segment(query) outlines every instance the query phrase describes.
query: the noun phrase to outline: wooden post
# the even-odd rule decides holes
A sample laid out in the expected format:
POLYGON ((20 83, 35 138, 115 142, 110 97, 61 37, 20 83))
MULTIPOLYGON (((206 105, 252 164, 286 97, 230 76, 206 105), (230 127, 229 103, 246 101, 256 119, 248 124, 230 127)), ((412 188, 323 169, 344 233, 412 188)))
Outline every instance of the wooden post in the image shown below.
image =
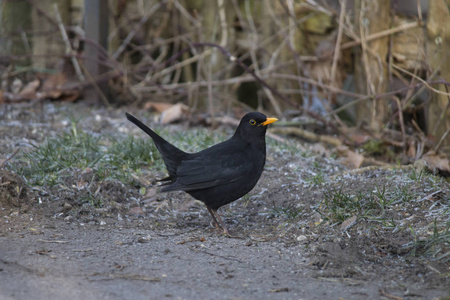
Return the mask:
MULTIPOLYGON (((85 26, 86 38, 93 41, 105 49, 107 49, 108 23, 109 19, 108 14, 108 0, 85 0, 85 26)), ((86 76, 88 82, 95 80, 96 77, 104 72, 104 68, 100 63, 100 52, 97 46, 90 43, 85 43, 85 53, 86 59, 84 63, 86 70, 90 73, 86 76)), ((101 96, 100 91, 104 95, 108 95, 108 88, 107 83, 99 83, 98 88, 94 86, 86 90, 85 94, 87 99, 93 102, 100 102, 100 97, 107 99, 101 96)))
POLYGON ((2 39, 0 43, 0 55, 7 56, 15 56, 20 57, 23 55, 24 57, 15 61, 15 64, 21 66, 29 66, 30 60, 26 55, 31 54, 31 48, 30 39, 26 35, 26 31, 31 28, 31 4, 27 1, 21 0, 19 1, 0 1, 0 35, 2 39))
MULTIPOLYGON (((389 37, 385 37, 370 41, 364 41, 366 36, 389 29, 390 25, 390 0, 371 1, 369 0, 359 0, 355 2, 355 28, 361 33, 361 49, 355 53, 355 82, 357 91, 361 94, 375 95, 385 93, 388 86, 388 71, 385 63, 388 52, 389 41, 389 37)), ((376 99, 378 100, 367 101, 357 105, 357 122, 367 122, 374 130, 381 130, 386 120, 388 112, 388 107, 386 99, 376 99)))
MULTIPOLYGON (((427 25, 428 42, 427 43, 427 54, 429 63, 432 71, 439 70, 440 77, 448 82, 450 79, 450 7, 450 1, 440 0, 434 0, 429 2, 429 11, 427 25)), ((440 150, 450 154, 450 134, 445 138, 445 133, 450 127, 450 101, 448 96, 431 92, 431 100, 427 112, 427 122, 428 134, 433 136, 437 142, 443 139, 440 150)), ((441 84, 432 86, 443 92, 448 92, 450 89, 446 89, 445 84, 441 84)))

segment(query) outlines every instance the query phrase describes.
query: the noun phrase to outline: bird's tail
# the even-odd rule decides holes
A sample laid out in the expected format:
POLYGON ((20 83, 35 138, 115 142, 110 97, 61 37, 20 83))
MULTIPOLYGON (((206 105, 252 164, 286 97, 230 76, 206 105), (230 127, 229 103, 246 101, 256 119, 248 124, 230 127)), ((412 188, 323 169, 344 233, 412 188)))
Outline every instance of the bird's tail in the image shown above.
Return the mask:
POLYGON ((126 116, 128 120, 137 126, 146 133, 152 138, 158 150, 161 154, 170 176, 171 177, 175 177, 176 169, 184 157, 188 155, 188 154, 171 144, 160 136, 139 120, 130 114, 126 112, 126 116))

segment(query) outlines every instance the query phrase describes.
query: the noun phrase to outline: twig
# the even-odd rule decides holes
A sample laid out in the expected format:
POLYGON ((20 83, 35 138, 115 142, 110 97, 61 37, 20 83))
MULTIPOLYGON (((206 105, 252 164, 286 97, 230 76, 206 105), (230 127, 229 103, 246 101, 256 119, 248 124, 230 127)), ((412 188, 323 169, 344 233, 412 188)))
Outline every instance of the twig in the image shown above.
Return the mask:
POLYGON ((20 150, 20 148, 18 148, 12 155, 3 161, 0 165, 0 167, 3 167, 5 163, 12 159, 20 150))
POLYGON ((271 129, 271 133, 276 133, 286 135, 296 135, 313 142, 323 142, 334 146, 338 146, 342 145, 342 141, 338 139, 331 136, 321 135, 316 134, 312 132, 296 127, 275 127, 271 129))
POLYGON ((138 280, 150 282, 160 282, 161 280, 160 278, 156 277, 149 277, 144 275, 136 274, 115 274, 107 273, 103 274, 99 273, 95 273, 90 276, 107 276, 107 277, 95 279, 91 278, 88 279, 91 281, 98 281, 102 280, 106 281, 108 280, 125 279, 130 280, 128 279, 134 280, 138 280))
POLYGON ((219 13, 220 25, 222 34, 220 44, 222 47, 226 47, 227 46, 228 38, 228 34, 226 18, 224 4, 224 0, 217 0, 218 2, 219 13))
POLYGON ((438 190, 438 191, 432 193, 428 195, 417 201, 418 202, 422 202, 426 200, 428 200, 432 201, 431 198, 440 193, 442 193, 442 190, 438 190))
POLYGON ((446 92, 443 92, 434 88, 430 86, 428 82, 416 75, 394 64, 392 64, 392 66, 400 71, 405 73, 421 82, 429 89, 436 93, 441 95, 450 96, 450 93, 446 92))
POLYGON ((367 97, 366 95, 362 94, 355 93, 347 91, 325 84, 319 82, 315 80, 305 77, 298 76, 289 74, 283 74, 275 73, 270 75, 272 77, 281 79, 285 79, 298 81, 313 85, 330 91, 337 94, 340 94, 354 98, 358 98, 367 97))
POLYGON ((212 63, 211 63, 207 65, 207 73, 208 81, 207 79, 208 84, 209 85, 207 85, 209 110, 211 118, 211 122, 213 129, 215 126, 214 108, 213 95, 213 91, 211 82, 212 78, 212 63))
MULTIPOLYGON (((413 29, 422 25, 423 24, 419 21, 411 23, 403 24, 397 27, 386 30, 366 36, 364 39, 365 42, 368 42, 377 39, 400 32, 406 30, 413 29)), ((362 43, 362 39, 357 39, 356 41, 348 42, 342 45, 341 44, 340 50, 345 50, 345 49, 360 45, 362 43)), ((325 58, 329 56, 331 54, 325 54, 324 56, 319 58, 325 58)))
MULTIPOLYGON (((406 102, 403 107, 404 110, 411 106, 414 101, 426 88, 426 86, 425 85, 421 85, 419 89, 416 92, 416 93, 411 96, 406 102)), ((440 71, 440 66, 434 70, 433 73, 430 74, 427 79, 428 81, 429 82, 435 78, 438 74, 440 71)), ((393 70, 395 71, 400 75, 401 75, 399 71, 393 70)), ((400 76, 397 77, 401 78, 400 76)))
POLYGON ((332 66, 331 71, 331 77, 330 86, 334 86, 335 84, 335 78, 337 66, 338 58, 339 60, 340 48, 339 50, 342 39, 343 27, 346 5, 346 0, 341 0, 341 7, 339 21, 338 33, 336 41, 332 66))
POLYGON ((123 42, 119 47, 112 55, 111 57, 115 60, 119 57, 121 53, 125 50, 127 46, 133 38, 137 33, 137 32, 148 20, 160 7, 168 1, 169 0, 161 0, 163 1, 159 1, 149 9, 149 10, 140 20, 135 26, 131 32, 129 32, 129 33, 123 42))
MULTIPOLYGON (((338 108, 333 111, 335 113, 342 111, 360 102, 372 99, 376 100, 396 95, 397 94, 404 92, 410 89, 413 89, 424 86, 422 83, 417 83, 417 84, 403 88, 374 96, 366 96, 354 97, 357 98, 357 99, 342 106, 338 108)), ((437 81, 428 82, 428 84, 441 84, 450 85, 447 81, 439 80, 437 81)), ((355 94, 355 96, 357 95, 359 94, 355 94)))
MULTIPOLYGON (((211 55, 212 51, 211 50, 207 50, 202 53, 200 53, 182 61, 169 67, 163 68, 160 72, 154 73, 151 79, 154 81, 159 78, 164 76, 178 69, 184 68, 187 65, 197 62, 202 59, 210 55, 211 55)), ((186 83, 189 84, 193 84, 190 82, 186 83)), ((148 81, 144 82, 148 84, 148 81)))
POLYGON ((440 148, 444 141, 447 137, 450 132, 450 128, 449 127, 445 133, 444 133, 436 146, 435 145, 434 151, 437 152, 439 148, 440 148))
POLYGON ((175 0, 173 1, 175 6, 185 18, 189 20, 195 27, 200 28, 202 24, 196 19, 185 9, 183 5, 178 2, 180 1, 175 0))
MULTIPOLYGON (((234 56, 228 51, 224 48, 219 45, 212 43, 193 43, 193 46, 198 47, 203 47, 207 46, 216 48, 232 62, 236 63, 238 65, 251 75, 258 82, 262 85, 270 90, 274 94, 281 99, 292 106, 303 111, 304 109, 297 103, 287 98, 272 87, 260 77, 244 63, 243 64, 242 60, 234 56)), ((175 60, 181 55, 185 52, 189 50, 189 48, 185 48, 171 57, 166 61, 166 65, 170 64, 171 62, 175 60)), ((329 122, 328 122, 318 115, 312 112, 306 112, 311 116, 319 120, 325 124, 329 125, 329 122)))
POLYGON ((244 261, 238 259, 230 256, 226 256, 218 254, 213 253, 205 250, 201 251, 196 251, 192 249, 191 250, 196 252, 203 253, 210 255, 210 256, 219 257, 227 260, 236 261, 240 263, 244 263, 244 261))
POLYGON ((406 146, 406 135, 404 123, 403 114, 403 110, 402 108, 400 99, 398 97, 394 96, 393 98, 396 102, 398 107, 399 120, 402 134, 402 138, 404 150, 406 146))
POLYGON ((55 243, 62 244, 69 243, 69 241, 59 240, 44 240, 40 239, 37 241, 47 243, 55 243))
POLYGON ((98 85, 98 84, 84 65, 85 64, 80 63, 80 65, 83 69, 87 75, 88 79, 88 82, 93 86, 95 90, 102 100, 104 104, 108 107, 110 107, 110 104, 107 98, 102 91, 98 85))
POLYGON ((421 1, 419 0, 417 0, 417 8, 418 18, 418 22, 422 23, 423 21, 422 9, 421 5, 421 1))
POLYGON ((381 289, 379 291, 381 296, 383 296, 390 299, 397 300, 403 300, 403 298, 401 297, 396 296, 389 294, 385 291, 381 289))
POLYGON ((63 24, 60 13, 59 14, 58 4, 54 2, 54 7, 56 18, 57 23, 66 47, 66 54, 70 55, 71 60, 74 67, 74 69, 80 81, 83 82, 85 79, 80 67, 80 66, 76 57, 73 53, 73 50, 71 45, 66 31, 63 24))
MULTIPOLYGON (((249 24, 250 29, 251 29, 253 34, 251 36, 255 38, 258 36, 255 24, 254 23, 250 8, 250 4, 249 1, 245 1, 245 10, 249 24)), ((266 87, 263 87, 263 89, 277 115, 282 115, 282 112, 280 107, 278 103, 275 99, 271 90, 266 87)), ((258 61, 254 46, 250 47, 250 55, 253 63, 254 71, 257 76, 260 76, 260 70, 258 61)), ((252 41, 251 45, 258 45, 257 41, 252 41)))
MULTIPOLYGON (((438 123, 437 121, 432 131, 430 132, 434 135, 435 134, 437 130, 439 125, 445 120, 445 116, 447 115, 447 110, 449 109, 450 105, 450 96, 447 95, 447 104, 445 108, 442 112, 439 118, 438 123)), ((445 88, 448 94, 448 88, 446 84, 445 87, 445 88)))

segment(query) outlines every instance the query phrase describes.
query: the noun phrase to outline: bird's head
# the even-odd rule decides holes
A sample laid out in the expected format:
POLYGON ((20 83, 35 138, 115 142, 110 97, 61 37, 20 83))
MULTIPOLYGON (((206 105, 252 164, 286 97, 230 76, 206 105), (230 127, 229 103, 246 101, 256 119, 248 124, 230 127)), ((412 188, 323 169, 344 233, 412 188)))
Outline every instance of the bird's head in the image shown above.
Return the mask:
POLYGON ((277 121, 277 118, 267 118, 264 114, 257 112, 252 112, 246 114, 241 120, 239 125, 235 132, 235 136, 239 136, 245 139, 250 139, 253 137, 260 137, 264 138, 267 129, 267 125, 277 121))

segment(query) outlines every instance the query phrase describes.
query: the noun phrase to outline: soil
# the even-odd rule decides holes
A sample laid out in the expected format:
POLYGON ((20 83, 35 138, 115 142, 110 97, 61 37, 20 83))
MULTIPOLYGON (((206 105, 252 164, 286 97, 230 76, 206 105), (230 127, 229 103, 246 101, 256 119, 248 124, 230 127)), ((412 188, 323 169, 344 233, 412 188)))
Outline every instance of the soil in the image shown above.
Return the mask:
MULTIPOLYGON (((266 169, 258 184, 248 196, 220 209, 222 216, 234 238, 226 236, 212 229, 209 214, 202 204, 181 192, 162 194, 150 183, 145 197, 140 194, 138 186, 129 186, 117 180, 94 183, 105 202, 100 207, 79 204, 84 189, 76 183, 87 181, 92 170, 75 170, 65 175, 65 183, 48 189, 28 186, 26 180, 6 167, 15 160, 8 161, 0 169, 0 299, 449 299, 449 260, 411 254, 411 233, 406 230, 395 231, 388 227, 375 230, 363 217, 346 228, 323 220, 321 202, 330 189, 340 188, 344 191, 366 191, 382 185, 392 189, 407 175, 405 170, 372 169, 362 173, 351 173, 337 161, 313 154, 307 155, 293 147, 287 148, 269 143, 266 169), (325 184, 312 184, 307 179, 319 169, 324 170, 325 184)), ((131 134, 147 138, 125 120, 124 109, 90 108, 80 104, 44 104, 3 106, 0 115, 0 163, 18 148, 25 153, 48 138, 72 129, 71 120, 78 119, 81 129, 100 135, 113 134, 120 138, 131 134)), ((426 214, 411 206, 404 213, 416 216, 411 222, 428 222, 426 214)), ((149 183, 165 174, 150 169, 140 181, 149 183)), ((450 201, 449 185, 441 182, 439 202, 450 201)), ((427 186, 407 186, 427 196, 427 186)), ((232 127, 214 129, 231 133, 232 127)))

